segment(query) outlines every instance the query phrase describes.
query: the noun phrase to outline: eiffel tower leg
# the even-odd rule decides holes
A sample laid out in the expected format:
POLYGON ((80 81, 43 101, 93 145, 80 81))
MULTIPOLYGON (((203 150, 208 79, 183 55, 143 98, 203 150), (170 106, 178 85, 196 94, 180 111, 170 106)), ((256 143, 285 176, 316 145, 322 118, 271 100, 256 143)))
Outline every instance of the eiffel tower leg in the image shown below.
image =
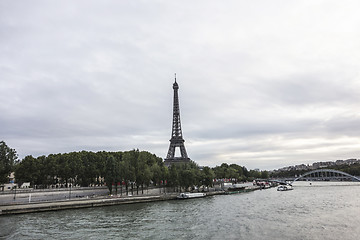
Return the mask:
POLYGON ((175 156, 175 146, 172 144, 170 144, 167 156, 167 159, 173 159, 175 156))
POLYGON ((180 148, 181 156, 182 158, 187 159, 188 158, 186 150, 184 144, 181 144, 180 148))

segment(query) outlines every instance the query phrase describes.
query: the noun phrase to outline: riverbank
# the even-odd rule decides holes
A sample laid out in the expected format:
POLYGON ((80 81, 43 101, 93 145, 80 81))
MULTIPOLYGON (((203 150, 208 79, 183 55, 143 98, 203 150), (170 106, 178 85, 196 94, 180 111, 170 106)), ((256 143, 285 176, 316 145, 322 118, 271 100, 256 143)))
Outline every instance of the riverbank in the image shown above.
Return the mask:
MULTIPOLYGON (((166 194, 139 196, 127 196, 123 197, 115 196, 110 196, 93 198, 79 199, 75 199, 59 201, 43 202, 23 204, 19 204, 7 205, 0 206, 0 216, 8 215, 29 213, 49 211, 56 211, 70 209, 88 208, 97 207, 117 205, 149 202, 160 201, 173 200, 177 199, 178 193, 166 193, 166 194)), ((213 191, 211 192, 206 192, 206 196, 210 196, 226 194, 224 191, 213 191)), ((258 190, 260 188, 254 188, 250 191, 258 190)))
POLYGON ((358 240, 360 233, 359 223, 360 219, 359 211, 360 207, 360 183, 341 183, 317 182, 311 185, 307 182, 297 182, 293 191, 281 192, 275 188, 239 194, 224 195, 186 200, 173 200, 139 204, 128 204, 105 207, 83 208, 70 210, 24 214, 5 215, 0 217, 0 239, 115 239, 157 239, 161 240, 174 239, 236 239, 240 240, 255 239, 275 239, 279 240, 302 239, 358 240))
POLYGON ((91 199, 82 199, 62 201, 45 202, 39 203, 22 204, 14 205, 0 206, 0 216, 3 215, 19 214, 28 213, 48 211, 55 211, 69 209, 87 208, 94 207, 109 206, 113 205, 126 204, 147 202, 160 201, 175 199, 178 194, 162 194, 164 195, 148 196, 142 196, 120 197, 107 197, 91 199))

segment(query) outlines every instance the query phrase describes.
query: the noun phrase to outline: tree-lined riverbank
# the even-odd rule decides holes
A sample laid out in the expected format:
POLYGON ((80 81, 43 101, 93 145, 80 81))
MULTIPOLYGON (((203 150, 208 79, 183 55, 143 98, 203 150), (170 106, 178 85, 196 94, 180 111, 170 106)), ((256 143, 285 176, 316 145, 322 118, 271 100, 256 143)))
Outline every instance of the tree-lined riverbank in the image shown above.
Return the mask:
MULTIPOLYGON (((177 199, 178 193, 171 192, 173 193, 167 193, 155 195, 125 196, 114 196, 100 197, 80 199, 70 199, 62 201, 42 202, 23 204, 16 204, 0 206, 0 216, 3 215, 21 214, 28 213, 50 211, 54 211, 70 209, 86 208, 117 205, 124 204, 128 204, 149 202, 171 200, 177 199)), ((224 193, 221 191, 213 191, 205 193, 207 197, 208 196, 218 195, 224 193)))
MULTIPOLYGON (((25 200, 25 201, 29 198, 29 202, 11 202, 0 204, 0 215, 6 215, 27 213, 49 211, 55 211, 69 209, 73 209, 95 207, 107 206, 123 204, 127 204, 148 202, 159 201, 172 200, 176 199, 179 194, 178 192, 172 192, 168 189, 162 188, 154 188, 144 194, 136 195, 123 195, 89 196, 78 198, 69 198, 53 200, 33 201, 31 203, 31 196, 40 195, 38 196, 46 198, 46 195, 54 194, 58 194, 65 191, 36 191, 25 193, 20 193, 25 200)), ((221 195, 227 193, 221 190, 219 191, 211 191, 205 192, 205 196, 221 195)), ((258 190, 261 187, 255 186, 248 186, 246 192, 258 190)), ((91 192, 94 191, 92 188, 84 189, 74 191, 73 194, 77 191, 87 191, 91 192)), ((0 196, 0 203, 2 198, 4 198, 4 194, 0 196)), ((11 197, 13 195, 7 194, 11 197)))
POLYGON ((27 213, 49 211, 55 211, 69 209, 73 209, 94 207, 107 206, 123 204, 127 204, 145 202, 159 201, 175 199, 178 194, 165 194, 161 195, 148 196, 114 197, 107 197, 88 199, 82 199, 62 201, 47 202, 26 204, 12 205, 0 206, 0 215, 6 215, 27 213))
POLYGON ((219 166, 212 168, 206 166, 201 168, 194 162, 183 164, 174 164, 168 168, 164 164, 163 159, 147 151, 132 150, 123 152, 104 152, 106 151, 92 152, 84 151, 59 154, 52 154, 45 156, 34 157, 30 155, 15 164, 13 168, 15 172, 15 180, 19 187, 24 182, 29 183, 32 188, 57 188, 78 187, 101 186, 108 186, 110 193, 117 194, 120 189, 129 192, 129 189, 136 189, 136 192, 143 191, 150 186, 162 186, 187 189, 194 186, 198 187, 203 186, 208 187, 213 185, 214 179, 236 182, 241 181, 250 181, 255 178, 267 178, 269 174, 265 171, 261 171, 247 170, 246 167, 233 164, 228 165, 224 163, 219 166))

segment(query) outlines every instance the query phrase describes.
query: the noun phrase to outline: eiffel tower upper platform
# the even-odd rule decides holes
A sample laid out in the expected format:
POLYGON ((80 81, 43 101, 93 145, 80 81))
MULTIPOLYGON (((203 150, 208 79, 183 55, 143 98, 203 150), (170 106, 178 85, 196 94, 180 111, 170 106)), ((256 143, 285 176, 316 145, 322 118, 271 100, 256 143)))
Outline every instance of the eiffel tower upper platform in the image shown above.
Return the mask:
POLYGON ((179 101, 178 92, 179 87, 177 82, 176 81, 176 74, 175 76, 175 81, 173 85, 174 92, 173 107, 173 114, 172 131, 172 135, 170 140, 170 144, 166 159, 165 160, 165 166, 169 166, 174 163, 183 163, 190 162, 190 159, 187 154, 184 143, 185 141, 183 138, 181 126, 180 115, 179 101), (177 147, 180 148, 180 152, 181 156, 175 156, 175 151, 177 147))

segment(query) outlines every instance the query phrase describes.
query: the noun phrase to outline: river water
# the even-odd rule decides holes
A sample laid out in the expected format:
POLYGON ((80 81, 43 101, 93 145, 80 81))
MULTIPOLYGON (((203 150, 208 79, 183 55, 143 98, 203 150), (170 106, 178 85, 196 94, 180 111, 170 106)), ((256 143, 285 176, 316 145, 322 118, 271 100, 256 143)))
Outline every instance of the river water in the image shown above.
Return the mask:
POLYGON ((307 182, 300 182, 295 184, 294 191, 278 192, 275 188, 253 192, 230 195, 220 195, 198 199, 180 200, 102 207, 89 209, 69 210, 18 215, 0 217, 0 239, 260 239, 300 239, 329 239, 356 240, 360 239, 360 185, 355 183, 312 182, 312 186, 307 182))

